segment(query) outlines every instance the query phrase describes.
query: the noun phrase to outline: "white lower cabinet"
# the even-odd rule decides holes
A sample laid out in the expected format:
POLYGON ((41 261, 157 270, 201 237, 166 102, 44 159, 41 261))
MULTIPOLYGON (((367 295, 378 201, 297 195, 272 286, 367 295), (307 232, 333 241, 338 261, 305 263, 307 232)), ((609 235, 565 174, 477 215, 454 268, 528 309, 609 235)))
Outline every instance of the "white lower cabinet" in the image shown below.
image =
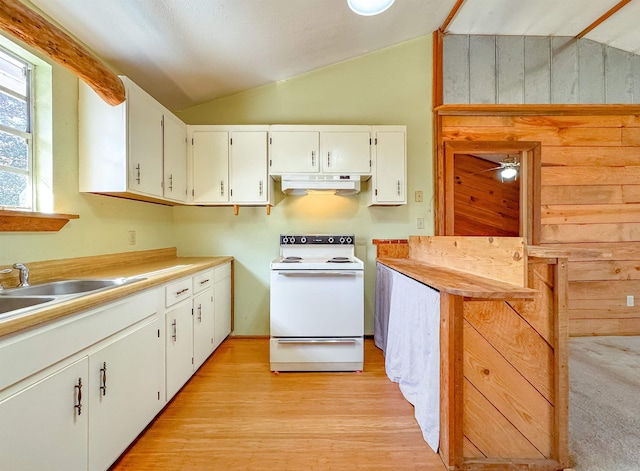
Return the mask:
POLYGON ((166 342, 165 346, 166 350, 166 401, 170 400, 193 374, 194 367, 193 362, 193 331, 192 306, 190 301, 184 301, 177 305, 166 313, 166 342))
POLYGON ((160 320, 155 316, 123 335, 116 335, 112 341, 89 356, 89 386, 88 393, 90 406, 89 439, 89 470, 106 470, 113 462, 142 431, 164 405, 164 397, 161 398, 163 370, 162 354, 163 350, 163 343, 160 337, 160 320))
POLYGON ((79 470, 101 471, 109 468, 230 332, 231 263, 123 298, 20 333, 0 338, 0 469, 13 471, 56 470, 72 471, 79 470))
POLYGON ((216 267, 214 273, 214 348, 217 348, 220 344, 231 332, 231 262, 223 265, 216 267))
POLYGON ((214 309, 212 288, 210 286, 208 289, 195 295, 193 301, 193 347, 194 369, 199 368, 214 350, 217 345, 214 345, 214 309))
POLYGON ((13 471, 51 470, 70 471, 87 469, 88 406, 87 402, 88 360, 86 356, 57 370, 22 389, 0 402, 0 468, 13 471))

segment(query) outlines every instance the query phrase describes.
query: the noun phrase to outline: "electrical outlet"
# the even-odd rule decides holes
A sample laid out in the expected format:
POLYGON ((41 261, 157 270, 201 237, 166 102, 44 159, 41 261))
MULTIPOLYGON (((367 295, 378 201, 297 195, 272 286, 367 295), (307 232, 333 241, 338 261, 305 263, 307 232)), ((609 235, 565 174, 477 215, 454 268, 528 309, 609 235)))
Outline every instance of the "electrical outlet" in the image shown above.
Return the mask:
POLYGON ((418 202, 423 202, 423 191, 419 190, 416 190, 415 193, 415 201, 418 202))
POLYGON ((417 218, 417 228, 420 229, 424 229, 424 218, 417 218))
POLYGON ((632 295, 628 295, 627 298, 627 306, 629 307, 633 307, 634 305, 634 296, 632 295))
POLYGON ((131 245, 136 245, 136 231, 129 231, 128 234, 128 244, 131 245))

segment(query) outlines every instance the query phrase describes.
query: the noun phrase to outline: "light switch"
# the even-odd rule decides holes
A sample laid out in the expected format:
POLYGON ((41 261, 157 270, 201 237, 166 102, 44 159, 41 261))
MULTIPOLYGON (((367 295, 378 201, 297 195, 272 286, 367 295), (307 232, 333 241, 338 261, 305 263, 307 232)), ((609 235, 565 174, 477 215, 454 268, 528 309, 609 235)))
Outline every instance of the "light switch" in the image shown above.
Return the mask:
POLYGON ((424 218, 417 218, 417 228, 420 229, 424 229, 424 218))

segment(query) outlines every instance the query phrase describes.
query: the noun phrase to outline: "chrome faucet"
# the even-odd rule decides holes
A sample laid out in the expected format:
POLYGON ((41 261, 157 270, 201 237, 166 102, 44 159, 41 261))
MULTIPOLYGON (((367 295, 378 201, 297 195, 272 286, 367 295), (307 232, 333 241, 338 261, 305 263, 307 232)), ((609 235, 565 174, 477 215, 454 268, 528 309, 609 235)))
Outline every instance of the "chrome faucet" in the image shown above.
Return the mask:
MULTIPOLYGON (((7 274, 12 272, 12 269, 2 269, 1 271, 0 269, 0 274, 7 274)), ((0 282, 0 290, 4 289, 3 288, 2 284, 0 282)))
POLYGON ((24 287, 29 286, 28 277, 29 279, 29 268, 25 265, 21 263, 15 263, 12 268, 19 270, 19 278, 20 284, 19 282, 18 287, 24 287))

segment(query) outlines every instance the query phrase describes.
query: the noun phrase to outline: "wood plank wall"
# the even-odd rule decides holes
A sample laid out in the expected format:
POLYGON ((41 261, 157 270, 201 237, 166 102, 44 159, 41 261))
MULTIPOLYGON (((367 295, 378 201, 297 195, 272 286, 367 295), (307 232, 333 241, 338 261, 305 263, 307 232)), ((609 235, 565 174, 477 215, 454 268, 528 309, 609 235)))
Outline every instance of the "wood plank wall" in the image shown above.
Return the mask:
POLYGON ((559 463, 566 466, 568 459, 567 434, 567 410, 566 331, 563 323, 554 323, 554 319, 562 320, 565 314, 555 309, 561 309, 559 270, 565 270, 551 260, 539 260, 528 265, 528 286, 540 290, 541 296, 531 300, 503 301, 465 300, 463 307, 463 336, 464 340, 463 363, 463 431, 462 448, 466 469, 492 469, 488 465, 508 461, 516 469, 516 463, 527 464, 523 469, 557 469, 559 463))
POLYGON ((516 237, 520 236, 519 217, 519 180, 501 181, 495 169, 498 164, 475 156, 463 154, 456 154, 454 164, 454 235, 481 236, 495 236, 516 237))
POLYGON ((606 114, 606 110, 593 114, 575 115, 581 110, 577 107, 577 111, 539 115, 511 110, 509 115, 488 111, 481 113, 439 110, 439 149, 445 141, 461 140, 472 141, 540 141, 542 148, 541 191, 541 224, 540 245, 570 249, 569 268, 569 331, 572 336, 597 335, 639 335, 640 329, 640 116, 634 111, 606 114), (634 296, 635 306, 627 306, 627 296, 634 296), (595 249, 591 253, 577 249, 595 249))

